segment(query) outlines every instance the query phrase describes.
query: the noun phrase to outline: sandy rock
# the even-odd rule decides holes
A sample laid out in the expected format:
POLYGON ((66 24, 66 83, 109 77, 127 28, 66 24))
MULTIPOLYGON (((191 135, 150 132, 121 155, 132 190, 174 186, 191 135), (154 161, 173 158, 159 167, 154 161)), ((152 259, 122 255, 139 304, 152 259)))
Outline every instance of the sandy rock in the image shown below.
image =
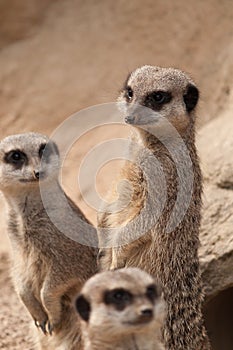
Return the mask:
POLYGON ((233 286, 233 163, 232 159, 233 151, 233 122, 231 112, 226 112, 222 117, 215 120, 208 124, 200 131, 198 143, 205 180, 204 199, 203 197, 204 206, 201 233, 200 237, 201 241, 200 255, 205 291, 207 299, 211 298, 221 291, 233 286))
POLYGON ((43 20, 46 9, 51 1, 52 0, 44 0, 40 1, 36 0, 26 0, 22 1, 14 0, 0 0, 0 21, 1 25, 0 36, 0 49, 12 42, 25 38, 27 38, 36 33, 36 28, 40 25, 42 20, 43 20))
POLYGON ((220 189, 214 186, 206 186, 205 191, 204 212, 201 233, 201 242, 200 255, 205 291, 207 299, 211 298, 221 291, 230 287, 233 286, 233 191, 225 190, 220 189))

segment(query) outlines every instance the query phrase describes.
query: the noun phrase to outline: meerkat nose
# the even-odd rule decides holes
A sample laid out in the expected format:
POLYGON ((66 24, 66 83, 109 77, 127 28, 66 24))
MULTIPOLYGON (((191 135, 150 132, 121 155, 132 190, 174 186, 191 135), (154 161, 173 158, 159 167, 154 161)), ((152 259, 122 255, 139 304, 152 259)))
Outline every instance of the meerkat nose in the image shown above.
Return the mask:
POLYGON ((148 308, 143 308, 145 309, 141 309, 140 312, 140 322, 147 322, 151 321, 154 315, 153 310, 154 309, 148 308))
POLYGON ((153 309, 148 308, 146 309, 142 309, 141 311, 141 315, 150 317, 153 316, 153 309))
POLYGON ((131 115, 130 116, 126 116, 125 118, 125 122, 129 124, 133 124, 135 119, 135 117, 131 115))

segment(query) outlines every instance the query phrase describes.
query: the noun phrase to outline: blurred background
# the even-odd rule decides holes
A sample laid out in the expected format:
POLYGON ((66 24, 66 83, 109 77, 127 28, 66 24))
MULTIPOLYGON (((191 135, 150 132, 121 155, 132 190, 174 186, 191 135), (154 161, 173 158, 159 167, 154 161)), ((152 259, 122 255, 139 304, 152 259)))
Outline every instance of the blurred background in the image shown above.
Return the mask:
MULTIPOLYGON (((214 158, 219 149, 217 141, 221 129, 226 130, 221 133, 223 139, 227 138, 231 146, 233 120, 230 116, 233 102, 232 84, 233 80, 233 8, 231 0, 197 0, 193 2, 185 0, 146 0, 142 1, 110 0, 0 0, 0 138, 17 132, 36 131, 50 135, 67 117, 81 109, 97 104, 114 101, 128 73, 137 67, 146 64, 175 67, 187 71, 197 83, 201 92, 198 125, 201 134, 199 144, 204 171, 211 177, 212 169, 207 163, 213 158, 212 164, 222 162, 223 154, 218 154, 218 159, 214 158), (216 152, 210 149, 215 145, 216 152), (213 123, 216 118, 216 124, 216 128, 213 123)), ((11 308, 11 301, 17 302, 8 277, 8 258, 9 244, 5 231, 5 218, 4 201, 0 200, 0 222, 1 226, 0 247, 1 256, 0 279, 1 296, 0 305, 4 312, 0 317, 0 349, 30 349, 32 344, 27 333, 27 317, 20 313, 21 306, 17 306, 21 319, 21 328, 16 327, 14 314, 11 308)), ((64 171, 64 186, 73 199, 78 203, 92 221, 95 222, 96 212, 85 204, 78 191, 74 190, 78 168, 83 157, 90 147, 105 139, 129 133, 127 128, 113 127, 99 130, 83 137, 71 154, 64 171)), ((206 310, 206 318, 215 349, 227 350, 232 348, 233 341, 229 334, 233 326, 232 284, 226 295, 220 295, 215 304, 209 303, 206 310), (231 319, 225 312, 220 310, 231 310, 231 319)), ((119 162, 107 165, 104 173, 99 174, 97 186, 101 193, 105 193, 119 166, 119 162)))

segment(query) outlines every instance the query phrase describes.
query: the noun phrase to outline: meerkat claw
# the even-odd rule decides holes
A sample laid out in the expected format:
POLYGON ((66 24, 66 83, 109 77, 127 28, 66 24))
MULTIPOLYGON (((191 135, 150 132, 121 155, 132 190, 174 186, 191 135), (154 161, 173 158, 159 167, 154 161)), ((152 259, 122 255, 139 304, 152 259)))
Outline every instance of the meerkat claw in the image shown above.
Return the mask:
POLYGON ((48 332, 51 336, 53 332, 53 326, 49 321, 47 325, 48 331, 48 332))
POLYGON ((40 323, 40 327, 44 334, 47 335, 48 333, 46 328, 47 322, 48 321, 44 321, 41 325, 40 323))
POLYGON ((47 320, 42 322, 41 324, 39 321, 35 320, 35 325, 36 327, 41 329, 44 334, 47 335, 48 332, 46 328, 47 320))

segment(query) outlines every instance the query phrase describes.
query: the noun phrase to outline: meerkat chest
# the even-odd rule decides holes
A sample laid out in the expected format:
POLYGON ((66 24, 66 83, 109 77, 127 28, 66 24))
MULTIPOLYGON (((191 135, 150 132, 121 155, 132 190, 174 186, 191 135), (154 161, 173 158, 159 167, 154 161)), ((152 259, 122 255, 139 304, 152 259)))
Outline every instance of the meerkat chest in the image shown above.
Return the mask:
POLYGON ((13 259, 12 276, 17 286, 26 286, 30 285, 30 287, 34 294, 37 299, 40 300, 40 291, 48 269, 48 267, 43 259, 32 249, 29 251, 19 249, 16 251, 13 250, 13 259))
POLYGON ((135 335, 128 336, 127 339, 124 339, 115 344, 114 347, 115 350, 163 350, 163 349, 160 344, 156 339, 155 335, 154 334, 150 334, 149 338, 147 334, 133 334, 135 335))
POLYGON ((135 346, 129 349, 140 350, 165 350, 163 346, 159 340, 158 341, 158 336, 154 333, 156 332, 151 332, 151 334, 149 335, 143 334, 145 335, 137 335, 135 336, 133 344, 131 345, 135 346))

